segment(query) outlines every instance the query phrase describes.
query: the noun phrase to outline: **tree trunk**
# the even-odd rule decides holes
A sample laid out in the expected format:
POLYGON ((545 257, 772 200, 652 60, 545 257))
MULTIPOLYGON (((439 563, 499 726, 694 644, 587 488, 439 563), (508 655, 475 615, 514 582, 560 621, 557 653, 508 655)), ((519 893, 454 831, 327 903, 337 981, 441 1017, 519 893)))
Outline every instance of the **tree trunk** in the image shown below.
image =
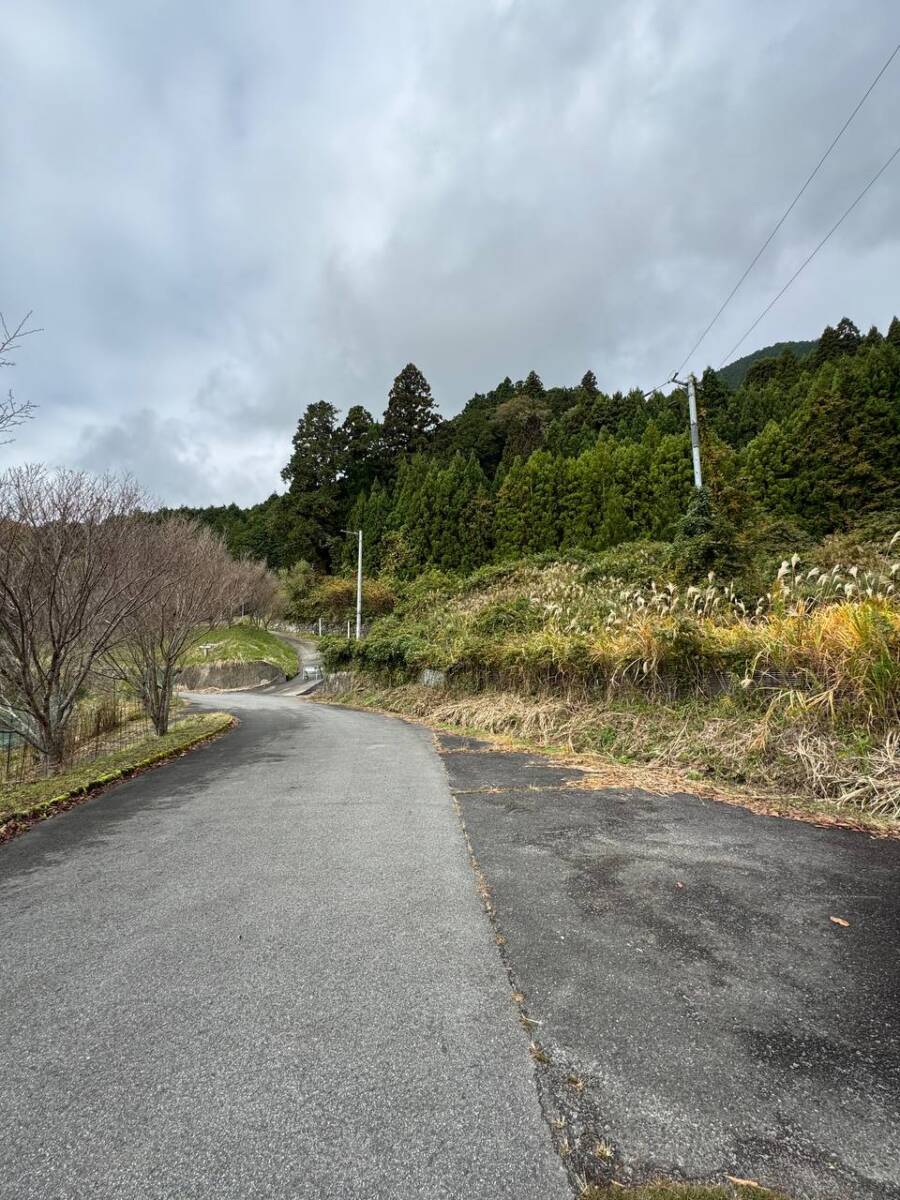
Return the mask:
POLYGON ((42 727, 41 748, 41 754, 48 774, 55 773, 60 770, 64 763, 66 758, 67 743, 65 726, 54 722, 49 722, 42 727))
POLYGON ((166 666, 161 672, 155 690, 154 703, 151 710, 151 718, 157 736, 164 736, 168 731, 169 725, 173 683, 172 667, 166 666))

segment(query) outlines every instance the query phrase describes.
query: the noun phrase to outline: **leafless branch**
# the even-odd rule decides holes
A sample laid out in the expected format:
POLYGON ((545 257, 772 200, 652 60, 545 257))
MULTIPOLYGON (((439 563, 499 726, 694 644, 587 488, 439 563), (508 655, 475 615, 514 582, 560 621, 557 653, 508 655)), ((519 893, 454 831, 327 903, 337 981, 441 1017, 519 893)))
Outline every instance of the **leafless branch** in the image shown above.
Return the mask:
POLYGON ((210 626, 231 616, 240 591, 236 568, 221 538, 209 529, 183 517, 173 517, 161 523, 145 522, 141 531, 139 552, 143 562, 150 565, 158 587, 148 602, 135 609, 128 618, 125 637, 109 648, 102 661, 106 670, 129 685, 138 693, 159 735, 167 733, 174 685, 184 653, 210 626))
MULTIPOLYGON (((29 311, 13 329, 9 328, 1 311, 0 314, 0 367, 11 367, 15 363, 5 356, 19 347, 22 339, 40 331, 36 328, 28 328, 28 323, 33 313, 29 311)), ((17 402, 11 389, 6 398, 0 400, 0 433, 20 425, 32 417, 36 406, 31 402, 17 402)), ((11 439, 0 440, 0 445, 7 444, 11 439)))
POLYGON ((133 481, 109 476, 97 479, 76 471, 49 472, 41 465, 10 469, 0 477, 0 729, 18 734, 53 764, 62 757, 66 725, 96 660, 126 637, 129 619, 160 589, 151 564, 141 557, 143 495, 133 481))

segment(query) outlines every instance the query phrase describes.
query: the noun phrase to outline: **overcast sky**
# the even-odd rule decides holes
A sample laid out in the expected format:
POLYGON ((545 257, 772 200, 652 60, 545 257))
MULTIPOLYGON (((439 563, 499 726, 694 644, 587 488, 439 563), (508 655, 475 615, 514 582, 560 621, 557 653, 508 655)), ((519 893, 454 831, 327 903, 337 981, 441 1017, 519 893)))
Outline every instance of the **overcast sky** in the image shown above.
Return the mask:
MULTIPOLYGON (((25 343, 0 381, 41 408, 0 459, 128 470, 169 503, 255 502, 276 489, 299 412, 319 398, 381 413, 392 378, 409 359, 425 372, 444 415, 456 413, 472 394, 535 367, 547 384, 574 384, 590 366, 604 389, 653 386, 674 370, 900 37, 897 0, 870 0, 856 7, 827 0, 657 0, 330 0, 32 0, 6 8, 0 45, 2 263, 0 308, 9 320, 32 308, 43 332, 25 343)), ((812 337, 847 312, 860 326, 885 325, 900 305, 900 158, 740 351, 786 338, 812 337)), ((900 55, 691 365, 698 369, 724 355, 900 140, 900 55)))

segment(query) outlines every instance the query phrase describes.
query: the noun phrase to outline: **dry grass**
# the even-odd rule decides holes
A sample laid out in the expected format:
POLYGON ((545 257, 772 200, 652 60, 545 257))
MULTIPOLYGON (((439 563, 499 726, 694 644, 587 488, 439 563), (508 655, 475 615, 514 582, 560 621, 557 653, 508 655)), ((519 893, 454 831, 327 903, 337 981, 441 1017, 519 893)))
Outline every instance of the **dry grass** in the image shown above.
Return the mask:
MULTIPOLYGON (((326 665, 355 669, 358 679, 371 678, 375 704, 439 724, 485 731, 540 747, 603 755, 607 761, 753 791, 774 803, 786 794, 823 817, 885 827, 900 820, 900 620, 898 534, 887 547, 867 551, 864 566, 802 565, 797 555, 783 561, 768 592, 751 599, 711 576, 697 587, 645 576, 639 587, 601 569, 578 563, 515 564, 426 592, 413 587, 395 615, 376 623, 364 642, 326 647, 326 665), (446 670, 449 685, 442 693, 415 688, 410 682, 424 666, 446 670)), ((357 700, 366 693, 366 684, 357 684, 357 700)))
POLYGON ((782 1194, 773 1192, 752 1182, 732 1183, 725 1185, 712 1185, 682 1184, 663 1181, 629 1189, 617 1184, 602 1187, 588 1186, 582 1191, 580 1200, 788 1200, 782 1194))
POLYGON ((497 739, 509 745, 569 754, 590 772, 581 786, 612 787, 635 786, 662 794, 684 791, 742 804, 760 811, 871 830, 878 833, 900 833, 900 737, 894 730, 869 740, 820 728, 801 720, 747 713, 725 697, 706 704, 663 705, 638 698, 605 705, 576 698, 526 696, 510 691, 457 694, 411 685, 377 688, 359 676, 350 691, 334 698, 338 701, 407 715, 433 725, 497 739))
POLYGON ((652 580, 636 588, 582 564, 522 565, 429 595, 427 602, 415 591, 393 617, 376 623, 363 644, 326 646, 331 666, 352 665, 374 672, 411 673, 425 666, 469 676, 469 686, 526 690, 577 688, 611 695, 636 689, 658 700, 739 690, 758 706, 847 717, 872 727, 900 719, 900 603, 895 589, 900 563, 892 556, 896 540, 863 571, 857 566, 801 569, 797 555, 783 562, 768 592, 751 600, 710 576, 701 587, 652 580))

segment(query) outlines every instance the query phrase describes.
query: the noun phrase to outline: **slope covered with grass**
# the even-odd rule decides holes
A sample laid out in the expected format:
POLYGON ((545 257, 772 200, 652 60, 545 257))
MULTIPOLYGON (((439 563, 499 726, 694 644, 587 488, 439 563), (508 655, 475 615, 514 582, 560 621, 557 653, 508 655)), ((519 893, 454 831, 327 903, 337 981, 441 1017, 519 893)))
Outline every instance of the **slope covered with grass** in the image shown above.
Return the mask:
POLYGON ((72 766, 61 772, 24 783, 12 783, 0 788, 0 840, 21 825, 26 825, 66 806, 73 798, 80 797, 180 753, 228 728, 234 721, 229 713, 212 712, 188 715, 172 724, 168 733, 162 737, 150 734, 143 740, 129 746, 72 766))
POLYGON ((684 771, 692 778, 746 787, 846 819, 883 827, 900 821, 900 611, 896 590, 898 545, 860 548, 860 564, 837 560, 847 544, 835 541, 821 545, 805 563, 795 555, 780 564, 767 591, 754 596, 712 576, 690 586, 669 575, 667 546, 641 542, 580 562, 518 563, 484 569, 465 579, 427 574, 402 589, 396 613, 376 621, 364 642, 326 641, 325 665, 356 671, 356 696, 449 725, 462 725, 539 744, 605 755, 614 761, 684 771), (424 688, 417 681, 425 667, 446 672, 444 687, 424 688))
POLYGON ((289 678, 297 673, 298 662, 296 653, 287 643, 270 631, 247 624, 212 627, 188 651, 183 660, 185 666, 200 665, 206 662, 238 662, 265 661, 277 667, 289 678))

